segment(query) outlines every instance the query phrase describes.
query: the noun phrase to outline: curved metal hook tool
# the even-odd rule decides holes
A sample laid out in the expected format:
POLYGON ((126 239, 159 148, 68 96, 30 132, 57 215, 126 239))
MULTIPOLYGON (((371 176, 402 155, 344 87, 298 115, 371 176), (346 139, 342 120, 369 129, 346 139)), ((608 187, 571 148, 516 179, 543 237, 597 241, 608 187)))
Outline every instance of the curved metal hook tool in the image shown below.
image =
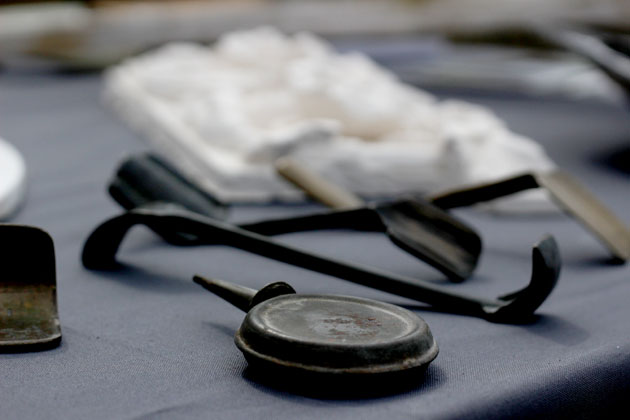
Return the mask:
POLYGON ((244 250, 252 253, 384 291, 432 305, 445 311, 481 317, 494 322, 518 322, 530 316, 544 301, 556 285, 560 270, 560 256, 554 239, 550 235, 534 246, 532 275, 529 285, 522 290, 494 299, 483 299, 455 293, 449 289, 420 280, 375 270, 324 257, 282 244, 265 237, 185 210, 171 204, 150 206, 133 210, 108 220, 96 228, 88 238, 84 246, 82 260, 85 267, 91 269, 110 269, 117 265, 115 255, 128 230, 135 225, 144 225, 156 231, 168 231, 195 234, 209 244, 223 244, 244 250))

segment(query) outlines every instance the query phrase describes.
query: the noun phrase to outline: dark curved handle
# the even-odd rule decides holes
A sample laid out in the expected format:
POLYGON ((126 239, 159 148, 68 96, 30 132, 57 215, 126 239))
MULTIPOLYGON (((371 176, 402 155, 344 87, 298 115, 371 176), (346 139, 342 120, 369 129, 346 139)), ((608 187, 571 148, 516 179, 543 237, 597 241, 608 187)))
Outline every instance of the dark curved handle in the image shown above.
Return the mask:
POLYGON ((487 319, 500 322, 517 322, 531 315, 547 298, 555 287, 559 278, 561 267, 561 259, 558 247, 555 240, 552 236, 548 235, 534 246, 532 253, 532 272, 530 282, 524 289, 499 297, 499 299, 506 302, 506 304, 493 310, 492 308, 487 308, 487 319))
POLYGON ((353 210, 339 211, 332 211, 316 214, 278 219, 267 220, 258 222, 238 225, 239 228, 252 232, 268 236, 290 233, 316 230, 339 229, 348 229, 360 231, 377 232, 385 232, 387 229, 379 215, 375 210, 367 207, 353 210))
POLYGON ((432 204, 443 209, 449 209, 468 206, 482 202, 493 200, 525 190, 539 187, 537 179, 531 174, 524 174, 500 181, 472 186, 445 192, 427 199, 432 203, 432 204))

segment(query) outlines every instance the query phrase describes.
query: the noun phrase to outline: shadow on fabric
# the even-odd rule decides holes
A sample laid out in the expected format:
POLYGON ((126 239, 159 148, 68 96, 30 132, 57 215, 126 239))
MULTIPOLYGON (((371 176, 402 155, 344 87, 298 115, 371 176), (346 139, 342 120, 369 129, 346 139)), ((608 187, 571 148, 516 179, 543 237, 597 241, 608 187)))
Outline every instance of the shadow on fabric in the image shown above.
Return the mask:
POLYGON ((446 382, 443 370, 434 364, 420 369, 414 369, 404 374, 387 375, 376 375, 359 379, 320 375, 298 375, 287 372, 271 371, 261 368, 253 368, 249 366, 243 372, 243 378, 253 386, 274 396, 279 396, 278 392, 322 400, 338 401, 343 400, 361 400, 391 398, 401 394, 427 392, 442 385, 446 382))

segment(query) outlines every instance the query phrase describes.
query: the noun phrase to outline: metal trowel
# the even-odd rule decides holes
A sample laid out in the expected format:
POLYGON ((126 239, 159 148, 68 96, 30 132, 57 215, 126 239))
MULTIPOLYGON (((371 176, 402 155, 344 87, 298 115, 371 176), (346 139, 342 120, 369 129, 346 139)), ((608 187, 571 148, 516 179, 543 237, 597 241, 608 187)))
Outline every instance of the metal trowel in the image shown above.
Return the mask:
POLYGON ((56 299, 56 280, 54 247, 51 237, 43 230, 29 226, 6 224, 0 224, 0 353, 21 352, 45 350, 58 346, 61 340, 61 332, 56 299))

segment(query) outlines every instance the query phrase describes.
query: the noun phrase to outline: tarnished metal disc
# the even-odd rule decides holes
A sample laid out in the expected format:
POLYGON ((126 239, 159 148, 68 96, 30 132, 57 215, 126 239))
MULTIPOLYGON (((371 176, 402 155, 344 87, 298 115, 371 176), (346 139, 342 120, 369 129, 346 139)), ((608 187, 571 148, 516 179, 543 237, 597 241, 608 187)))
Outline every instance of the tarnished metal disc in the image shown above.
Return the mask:
POLYGON ((355 375, 398 372, 427 365, 437 356, 438 348, 426 323, 412 312, 393 305, 365 299, 341 296, 291 294, 276 297, 260 303, 250 310, 235 337, 236 344, 251 364, 275 365, 310 372, 355 375))

